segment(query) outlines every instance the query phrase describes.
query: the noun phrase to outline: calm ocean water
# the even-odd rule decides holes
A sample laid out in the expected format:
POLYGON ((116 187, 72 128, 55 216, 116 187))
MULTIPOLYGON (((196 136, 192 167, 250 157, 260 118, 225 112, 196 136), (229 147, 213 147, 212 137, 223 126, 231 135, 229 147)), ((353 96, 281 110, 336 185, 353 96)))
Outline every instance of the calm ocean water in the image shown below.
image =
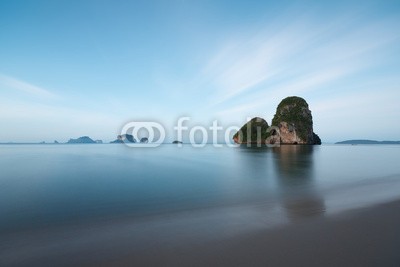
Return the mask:
POLYGON ((0 257, 6 264, 22 258, 34 261, 40 259, 41 254, 62 255, 105 240, 144 247, 155 242, 185 242, 191 239, 197 240, 227 237, 250 231, 292 223, 311 217, 328 216, 344 211, 397 199, 400 195, 400 146, 368 145, 349 146, 341 145, 305 146, 283 146, 279 148, 215 148, 210 145, 203 148, 193 148, 187 144, 180 148, 174 145, 163 145, 157 148, 129 148, 123 145, 0 145, 0 237, 0 257), (40 243, 39 248, 33 249, 31 245, 40 243))

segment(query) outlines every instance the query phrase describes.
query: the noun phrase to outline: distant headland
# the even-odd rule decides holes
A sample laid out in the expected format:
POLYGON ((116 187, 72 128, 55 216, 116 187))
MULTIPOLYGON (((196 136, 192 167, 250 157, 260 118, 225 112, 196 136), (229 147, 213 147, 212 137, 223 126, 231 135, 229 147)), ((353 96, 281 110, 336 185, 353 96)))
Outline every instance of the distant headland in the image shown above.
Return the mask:
POLYGON ((360 139, 356 140, 348 140, 334 143, 337 144, 348 144, 352 145, 365 144, 375 145, 375 144, 379 145, 396 144, 400 144, 400 141, 385 141, 367 140, 360 139))

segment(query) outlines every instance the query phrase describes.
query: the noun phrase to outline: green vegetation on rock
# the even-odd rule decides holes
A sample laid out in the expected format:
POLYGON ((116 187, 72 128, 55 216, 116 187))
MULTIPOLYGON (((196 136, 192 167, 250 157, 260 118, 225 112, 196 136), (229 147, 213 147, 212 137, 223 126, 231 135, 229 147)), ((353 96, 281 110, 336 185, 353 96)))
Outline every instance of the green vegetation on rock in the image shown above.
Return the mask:
POLYGON ((276 113, 272 121, 272 126, 278 126, 282 122, 286 122, 290 125, 294 127, 298 136, 303 140, 308 142, 313 137, 310 133, 312 134, 313 124, 311 112, 306 101, 302 98, 294 96, 285 98, 281 101, 277 108, 276 113))
POLYGON ((269 127, 268 123, 263 119, 258 117, 255 117, 249 121, 244 125, 241 128, 233 137, 236 143, 256 143, 265 142, 265 141, 270 135, 271 134, 267 131, 269 127))

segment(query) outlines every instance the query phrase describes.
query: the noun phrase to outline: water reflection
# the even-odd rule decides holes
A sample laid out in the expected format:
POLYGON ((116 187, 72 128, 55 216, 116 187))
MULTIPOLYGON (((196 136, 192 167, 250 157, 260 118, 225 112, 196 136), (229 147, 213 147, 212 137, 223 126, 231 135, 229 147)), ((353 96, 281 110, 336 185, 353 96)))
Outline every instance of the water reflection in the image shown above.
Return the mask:
POLYGON ((276 177, 279 187, 282 204, 282 206, 286 212, 289 219, 294 220, 306 217, 320 216, 324 214, 325 210, 325 205, 323 197, 317 193, 314 182, 314 178, 313 153, 315 148, 312 146, 300 146, 283 146, 271 149, 274 155, 273 159, 274 163, 273 165, 276 169, 277 176, 276 177))
MULTIPOLYGON (((239 168, 241 174, 248 178, 252 179, 256 178, 268 181, 264 186, 258 189, 263 191, 264 196, 268 196, 277 195, 277 199, 289 219, 293 221, 304 218, 324 215, 326 209, 324 199, 319 193, 315 185, 314 168, 314 146, 290 145, 276 147, 255 147, 239 146, 241 164, 239 168)), ((254 189, 253 193, 259 190, 254 189)))
POLYGON ((271 153, 270 148, 266 147, 259 147, 255 146, 247 147, 247 145, 242 145, 238 147, 240 151, 240 158, 237 160, 241 163, 237 171, 241 171, 241 174, 249 178, 256 179, 264 179, 269 176, 269 169, 271 168, 269 160, 269 153, 271 153))

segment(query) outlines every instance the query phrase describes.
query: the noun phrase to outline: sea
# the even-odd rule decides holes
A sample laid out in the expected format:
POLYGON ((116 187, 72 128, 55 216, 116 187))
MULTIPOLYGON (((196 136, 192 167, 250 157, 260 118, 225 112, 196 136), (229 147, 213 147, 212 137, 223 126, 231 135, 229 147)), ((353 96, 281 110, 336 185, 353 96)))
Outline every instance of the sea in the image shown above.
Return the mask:
POLYGON ((55 263, 69 262, 74 257, 82 259, 96 255, 108 255, 112 257, 127 247, 139 251, 157 245, 171 246, 184 243, 201 243, 234 237, 246 233, 297 223, 311 218, 326 217, 399 199, 400 193, 400 145, 330 145, 314 146, 288 145, 277 147, 215 147, 211 144, 201 148, 184 145, 164 144, 157 147, 130 147, 120 144, 33 144, 27 145, 5 144, 0 146, 0 266, 37 266, 55 263))

